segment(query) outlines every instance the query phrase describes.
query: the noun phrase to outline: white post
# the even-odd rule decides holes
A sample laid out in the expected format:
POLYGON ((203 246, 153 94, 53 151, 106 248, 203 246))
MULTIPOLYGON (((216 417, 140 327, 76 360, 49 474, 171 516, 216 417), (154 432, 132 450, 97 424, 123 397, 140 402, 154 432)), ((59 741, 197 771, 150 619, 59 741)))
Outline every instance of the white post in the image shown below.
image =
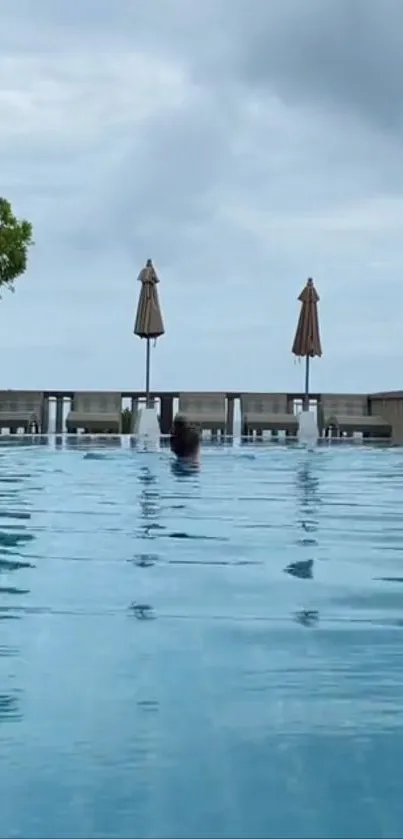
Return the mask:
POLYGON ((160 446, 160 428, 157 413, 155 407, 146 407, 138 409, 134 431, 138 445, 145 450, 157 451, 160 446))
POLYGON ((309 448, 313 448, 316 446, 318 439, 318 429, 316 419, 314 413, 310 411, 302 411, 298 416, 298 441, 303 444, 304 444, 309 448))

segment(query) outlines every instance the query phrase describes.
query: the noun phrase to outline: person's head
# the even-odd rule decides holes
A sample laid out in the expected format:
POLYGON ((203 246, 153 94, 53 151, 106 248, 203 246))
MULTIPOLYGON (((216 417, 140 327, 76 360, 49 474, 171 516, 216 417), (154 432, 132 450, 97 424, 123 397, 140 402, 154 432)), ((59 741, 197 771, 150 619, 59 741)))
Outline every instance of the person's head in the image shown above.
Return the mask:
POLYGON ((190 424, 183 416, 177 415, 174 420, 170 441, 171 450, 178 458, 185 459, 196 459, 198 455, 200 446, 200 437, 198 432, 195 427, 190 424))

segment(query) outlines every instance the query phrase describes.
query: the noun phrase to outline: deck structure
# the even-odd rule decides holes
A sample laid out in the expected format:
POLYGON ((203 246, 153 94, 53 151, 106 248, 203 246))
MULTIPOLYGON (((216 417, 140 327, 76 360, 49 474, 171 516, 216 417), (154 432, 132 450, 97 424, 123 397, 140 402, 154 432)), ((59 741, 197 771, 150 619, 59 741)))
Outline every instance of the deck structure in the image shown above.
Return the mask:
MULTIPOLYGON (((129 404, 133 420, 132 429, 139 404, 145 403, 145 391, 127 391, 107 392, 89 391, 85 393, 58 390, 38 391, 2 390, 0 394, 0 428, 13 434, 20 430, 45 434, 51 433, 49 418, 51 405, 54 416, 51 432, 60 435, 72 430, 96 431, 100 433, 120 433, 119 411, 129 404), (85 395, 86 410, 81 415, 82 401, 85 395), (115 414, 111 418, 111 405, 115 414)), ((303 402, 304 393, 203 392, 193 393, 170 391, 150 392, 150 401, 157 406, 162 436, 170 433, 175 411, 178 407, 203 429, 216 433, 218 429, 225 439, 233 437, 235 408, 240 412, 242 433, 249 437, 252 432, 259 435, 269 429, 274 437, 281 430, 293 437, 296 426, 296 412, 303 402)), ((351 437, 359 431, 365 439, 384 439, 403 445, 403 390, 370 394, 325 394, 315 393, 310 395, 311 404, 316 406, 320 434, 340 438, 351 437)))

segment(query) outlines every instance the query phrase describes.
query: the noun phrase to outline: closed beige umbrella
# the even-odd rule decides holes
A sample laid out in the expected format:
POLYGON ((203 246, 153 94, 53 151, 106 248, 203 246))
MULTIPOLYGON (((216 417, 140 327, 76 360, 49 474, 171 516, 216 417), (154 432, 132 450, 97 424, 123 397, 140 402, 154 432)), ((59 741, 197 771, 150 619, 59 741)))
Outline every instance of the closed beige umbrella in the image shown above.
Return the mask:
POLYGON ((165 331, 163 321, 159 300, 157 286, 159 280, 151 259, 148 259, 146 265, 140 273, 138 279, 142 283, 138 304, 134 327, 134 334, 141 338, 146 339, 146 400, 148 405, 149 400, 150 384, 150 340, 155 339, 163 335, 165 331))
POLYGON ((292 353, 298 357, 304 357, 306 361, 305 381, 304 410, 309 410, 309 369, 310 359, 314 357, 321 357, 322 351, 319 327, 318 308, 319 296, 316 290, 312 279, 308 279, 305 287, 297 299, 301 302, 301 308, 298 322, 292 349, 292 353))

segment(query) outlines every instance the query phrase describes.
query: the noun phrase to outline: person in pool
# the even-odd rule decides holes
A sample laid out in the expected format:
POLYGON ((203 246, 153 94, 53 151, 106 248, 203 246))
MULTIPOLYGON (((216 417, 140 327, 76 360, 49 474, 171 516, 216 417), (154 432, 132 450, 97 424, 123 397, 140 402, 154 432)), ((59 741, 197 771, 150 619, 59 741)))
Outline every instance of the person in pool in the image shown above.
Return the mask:
POLYGON ((196 428, 189 423, 183 416, 177 415, 174 420, 173 427, 170 439, 170 448, 180 462, 196 465, 199 463, 200 445, 200 436, 196 428))

